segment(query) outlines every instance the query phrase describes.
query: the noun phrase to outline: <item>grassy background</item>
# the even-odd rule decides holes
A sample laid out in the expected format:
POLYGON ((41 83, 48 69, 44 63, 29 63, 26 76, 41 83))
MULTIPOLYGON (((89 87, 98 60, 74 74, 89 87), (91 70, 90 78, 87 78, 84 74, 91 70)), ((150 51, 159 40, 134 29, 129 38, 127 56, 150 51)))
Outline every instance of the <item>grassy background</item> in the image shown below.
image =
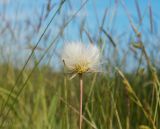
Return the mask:
MULTIPOLYGON (((100 129, 109 128, 126 128, 127 124, 129 124, 129 128, 140 128, 139 125, 145 125, 153 129, 152 121, 154 121, 155 109, 158 100, 158 110, 156 114, 155 125, 158 129, 160 126, 158 121, 159 117, 159 102, 157 94, 158 94, 157 87, 158 89, 159 84, 157 84, 155 79, 148 74, 135 75, 131 74, 126 74, 126 80, 122 78, 116 71, 112 77, 108 74, 103 75, 97 74, 84 76, 84 92, 83 111, 85 119, 83 124, 84 128, 89 129, 96 128, 100 129), (132 90, 126 86, 127 84, 123 81, 129 81, 131 85, 132 90), (128 93, 130 95, 126 95, 126 88, 128 93), (136 94, 137 98, 135 97, 134 93, 136 94)), ((71 129, 78 128, 79 91, 78 77, 70 81, 63 73, 56 73, 47 67, 36 68, 36 69, 25 86, 25 90, 21 91, 21 94, 18 99, 16 96, 19 91, 21 87, 20 85, 15 88, 14 92, 11 93, 10 98, 5 108, 1 114, 1 121, 5 120, 4 127, 13 129, 12 128, 41 129, 48 128, 55 129, 53 128, 65 129, 63 128, 71 129), (7 110, 10 110, 10 113, 6 116, 7 110)), ((9 95, 10 91, 13 87, 16 76, 16 73, 21 71, 14 69, 14 66, 1 66, 1 77, 0 81, 2 85, 0 89, 1 101, 1 109, 7 100, 7 96, 9 95)), ((26 70, 22 74, 18 83, 23 84, 27 77, 27 75, 31 70, 26 70)))
MULTIPOLYGON (((65 18, 65 14, 61 15, 60 14, 64 7, 68 7, 68 3, 74 5, 68 1, 62 1, 58 3, 55 10, 49 10, 48 7, 53 3, 49 0, 43 9, 47 9, 42 15, 37 16, 38 22, 32 27, 37 29, 32 32, 34 35, 28 34, 30 38, 26 40, 30 53, 24 57, 24 54, 19 60, 19 56, 23 50, 20 50, 13 53, 9 53, 4 50, 10 46, 4 44, 9 42, 6 39, 5 33, 1 34, 2 39, 1 48, 0 83, 0 128, 11 129, 78 129, 79 93, 79 78, 77 77, 69 81, 69 75, 66 74, 60 64, 55 64, 54 62, 55 67, 53 67, 53 61, 56 62, 60 55, 60 49, 56 49, 58 41, 64 42, 67 35, 66 28, 76 17, 78 12, 84 8, 88 1, 88 0, 78 8, 74 15, 65 18), (48 27, 51 25, 57 15, 66 19, 54 37, 50 39, 53 35, 48 35, 49 30, 53 29, 48 27), (29 43, 40 33, 38 40, 34 43, 29 43), (40 45, 40 41, 46 42, 46 46, 40 45), (47 20, 47 16, 52 11, 52 16, 47 20), (44 28, 45 29, 41 32, 40 28, 44 28), (40 46, 44 46, 42 50, 40 46), (25 60, 23 63, 23 57, 25 60), (59 66, 57 71, 57 65, 59 66)), ((103 63, 102 68, 103 72, 92 74, 86 74, 83 76, 84 80, 84 89, 83 112, 84 117, 83 124, 83 129, 160 129, 160 124, 159 120, 160 112, 160 88, 158 63, 159 59, 153 55, 152 56, 153 51, 158 53, 156 46, 150 50, 146 44, 149 34, 158 38, 156 33, 152 33, 153 25, 152 9, 150 5, 149 8, 150 30, 148 30, 147 34, 139 30, 132 21, 133 20, 130 15, 126 15, 126 19, 129 19, 129 24, 132 30, 131 37, 128 44, 122 49, 120 44, 117 44, 121 41, 121 37, 125 38, 125 32, 118 40, 104 25, 107 15, 104 13, 101 23, 97 28, 97 34, 93 35, 85 25, 85 20, 80 21, 78 28, 80 38, 83 42, 83 35, 85 35, 88 41, 92 41, 96 43, 101 50, 103 57, 103 63), (135 69, 127 71, 128 64, 134 66, 135 69), (133 58, 132 63, 128 63, 128 58, 133 58), (122 50, 127 48, 126 52, 122 50), (145 40, 142 39, 146 36, 145 40)), ((7 22, 2 18, 4 23, 11 25, 5 27, 6 34, 14 33, 10 30, 15 29, 12 26, 12 21, 7 22)), ((137 14, 141 20, 138 2, 135 0, 137 14)), ((15 41, 14 36, 10 38, 13 44, 17 45, 18 37, 15 41)), ((122 6, 127 14, 128 14, 125 3, 119 2, 122 6)), ((33 24, 27 24, 30 28, 33 24)), ((95 20, 96 18, 96 7, 95 9, 95 20)), ((140 21, 139 26, 143 25, 140 21)), ((114 6, 117 6, 116 1, 114 6)))

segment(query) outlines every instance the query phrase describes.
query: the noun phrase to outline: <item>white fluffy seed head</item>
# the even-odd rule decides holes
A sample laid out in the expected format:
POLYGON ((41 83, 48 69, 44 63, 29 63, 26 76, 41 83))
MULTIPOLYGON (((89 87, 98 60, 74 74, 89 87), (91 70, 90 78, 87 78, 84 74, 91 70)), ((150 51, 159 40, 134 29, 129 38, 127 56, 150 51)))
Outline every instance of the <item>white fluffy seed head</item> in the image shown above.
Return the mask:
POLYGON ((70 43, 66 43, 63 50, 62 55, 62 59, 64 62, 66 66, 71 72, 81 74, 87 72, 93 72, 98 71, 100 59, 100 52, 98 48, 95 45, 91 44, 87 46, 81 42, 72 42, 70 43))

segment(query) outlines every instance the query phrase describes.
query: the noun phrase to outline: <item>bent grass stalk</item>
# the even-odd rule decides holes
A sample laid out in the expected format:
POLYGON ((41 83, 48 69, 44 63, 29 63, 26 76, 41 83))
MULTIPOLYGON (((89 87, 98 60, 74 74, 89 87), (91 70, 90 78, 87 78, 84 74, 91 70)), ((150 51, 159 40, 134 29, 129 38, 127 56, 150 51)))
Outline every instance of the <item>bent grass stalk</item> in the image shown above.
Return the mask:
MULTIPOLYGON (((13 105, 15 105, 17 99, 22 91, 25 87, 27 83, 35 69, 39 64, 45 56, 46 54, 49 50, 55 43, 59 36, 62 32, 61 30, 60 30, 55 37, 51 43, 46 49, 44 53, 43 53, 41 57, 32 70, 25 81, 22 85, 22 86, 18 92, 15 99, 12 104, 13 105)), ((80 11, 86 4, 88 1, 89 0, 85 0, 87 1, 84 1, 82 5, 80 7, 74 14, 70 19, 69 17, 69 20, 65 23, 64 28, 71 22, 80 11)), ((0 125, 0 129, 2 127, 6 119, 6 118, 11 110, 11 108, 9 108, 6 113, 5 116, 5 117, 2 121, 0 125)), ((9 96, 4 106, 1 111, 3 111, 8 102, 8 101, 10 97, 11 96, 9 96)), ((28 64, 26 63, 22 70, 19 75, 21 75, 21 74, 25 68, 25 66, 28 64)), ((28 62, 32 55, 32 52, 27 61, 28 62)), ((12 93, 14 89, 13 87, 13 90, 10 91, 10 93, 12 93)), ((62 6, 61 4, 59 8, 61 9, 61 5, 62 6)), ((34 48, 32 51, 34 52, 34 48)), ((57 14, 57 10, 56 13, 54 14, 57 14)), ((53 18, 55 17, 54 15, 53 18)), ((49 26, 48 24, 47 27, 49 26)), ((19 76, 18 79, 19 81, 19 76)), ((52 22, 51 20, 50 22, 52 22)), ((46 29, 47 31, 47 28, 46 29)), ((43 38, 43 35, 42 36, 43 38)), ((37 45, 38 47, 38 44, 37 45)), ((36 50, 36 47, 35 48, 36 50)), ((2 112, 1 113, 2 115, 2 112)))
MULTIPOLYGON (((61 97, 60 96, 60 100, 65 104, 74 112, 79 115, 80 114, 79 111, 70 104, 67 102, 61 97)), ((87 123, 87 124, 91 126, 89 127, 92 127, 94 129, 98 129, 94 123, 90 121, 83 115, 82 116, 82 117, 85 123, 87 123)))
POLYGON ((37 42, 35 46, 33 48, 30 54, 23 67, 22 68, 22 69, 18 75, 18 76, 12 89, 11 89, 6 101, 2 107, 0 111, 0 117, 1 117, 3 112, 4 112, 5 107, 6 107, 9 100, 16 87, 16 85, 19 85, 19 81, 26 67, 29 62, 29 61, 34 54, 35 49, 37 48, 39 44, 46 32, 52 22, 57 14, 61 9, 63 4, 64 4, 65 0, 63 0, 60 4, 58 8, 54 14, 53 15, 51 19, 45 28, 43 32, 40 36, 40 37, 37 42))
POLYGON ((142 110, 145 116, 152 125, 153 129, 157 129, 157 128, 154 122, 152 115, 146 111, 145 107, 142 105, 142 103, 132 88, 131 84, 129 82, 123 73, 117 68, 116 69, 116 70, 119 74, 123 80, 123 83, 125 87, 129 94, 130 99, 138 105, 142 110))

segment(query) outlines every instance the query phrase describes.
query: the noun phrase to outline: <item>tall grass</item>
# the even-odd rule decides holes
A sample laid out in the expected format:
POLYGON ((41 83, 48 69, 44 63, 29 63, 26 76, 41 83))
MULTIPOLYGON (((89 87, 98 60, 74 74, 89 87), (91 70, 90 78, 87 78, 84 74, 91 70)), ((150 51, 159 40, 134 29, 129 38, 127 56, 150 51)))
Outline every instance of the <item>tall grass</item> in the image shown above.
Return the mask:
MULTIPOLYGON (((66 14, 65 10, 73 11, 74 5, 74 1, 65 0, 55 4, 51 0, 47 0, 47 4, 42 7, 42 14, 36 17, 40 20, 33 28, 37 28, 30 37, 27 41, 31 51, 25 60, 22 67, 17 66, 18 62, 21 62, 24 57, 17 59, 19 55, 15 52, 15 56, 11 55, 14 53, 5 54, 6 46, 1 43, 0 70, 0 128, 11 129, 78 129, 79 124, 79 87, 78 82, 80 78, 76 78, 70 82, 69 75, 64 72, 59 64, 56 63, 55 55, 59 58, 61 42, 64 42, 67 38, 69 25, 78 24, 79 39, 96 43, 99 47, 103 56, 102 72, 89 75, 85 74, 83 77, 85 85, 85 89, 83 97, 83 129, 155 129, 159 129, 160 127, 159 117, 160 113, 160 76, 158 66, 159 59, 155 59, 156 57, 152 56, 153 51, 157 52, 158 44, 148 47, 149 46, 145 43, 154 37, 155 42, 159 34, 155 33, 154 16, 153 10, 150 1, 144 12, 142 13, 138 0, 134 0, 138 21, 135 25, 135 21, 130 13, 124 1, 114 1, 113 8, 107 7, 104 10, 104 14, 100 20, 97 6, 94 1, 87 0, 82 2, 78 9, 70 16, 66 14), (121 32, 117 35, 113 33, 114 29, 114 20, 117 16, 119 7, 122 7, 126 15, 126 18, 129 22, 129 29, 125 32, 121 32), (93 8, 94 12, 93 12, 96 23, 95 32, 94 34, 87 25, 90 23, 85 19, 78 19, 78 16, 81 11, 85 10, 88 4, 93 8), (58 26, 59 28, 58 32, 54 32, 54 37, 48 34, 52 28, 50 28, 59 17, 63 17, 62 25, 58 26), (149 29, 147 33, 143 32, 143 21, 146 14, 149 19, 149 29), (124 47, 120 44, 121 40, 127 42, 128 38, 124 36, 131 32, 128 44, 124 47), (59 65, 59 70, 53 68, 51 60, 54 60, 54 65, 59 65), (130 65, 134 66, 135 69, 127 71, 126 68, 130 65), (30 43, 36 36, 38 40, 35 44, 30 43), (47 43, 41 48, 43 42, 47 43), (130 58, 132 58, 132 62, 128 63, 130 58), (56 5, 56 10, 52 9, 56 5), (107 27, 105 23, 109 23, 107 27), (148 10, 148 15, 147 15, 146 10, 148 10), (126 38, 125 41, 121 39, 126 38), (125 51, 122 49, 128 49, 125 51)), ((5 33, 12 35, 10 40, 16 45, 19 37, 14 36, 14 27, 11 20, 6 22, 5 11, 0 16, 5 25, 4 29, 1 30, 0 35, 4 43, 8 42, 5 33)), ((32 26, 31 21, 27 25, 28 28, 32 26)))

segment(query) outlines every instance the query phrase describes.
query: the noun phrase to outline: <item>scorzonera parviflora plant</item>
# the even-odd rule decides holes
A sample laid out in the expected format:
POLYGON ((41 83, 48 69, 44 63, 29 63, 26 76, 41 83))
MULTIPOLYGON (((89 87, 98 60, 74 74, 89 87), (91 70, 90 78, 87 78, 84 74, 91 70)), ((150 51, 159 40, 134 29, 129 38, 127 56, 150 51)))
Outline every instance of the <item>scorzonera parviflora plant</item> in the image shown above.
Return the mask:
POLYGON ((83 128, 82 127, 82 108, 83 90, 83 80, 82 78, 84 73, 86 73, 91 72, 89 73, 97 72, 99 71, 100 59, 100 52, 97 46, 92 44, 91 43, 87 45, 81 42, 70 42, 65 44, 62 53, 62 59, 65 65, 68 70, 72 75, 71 79, 72 78, 79 74, 80 82, 80 105, 79 125, 79 129, 83 128))

